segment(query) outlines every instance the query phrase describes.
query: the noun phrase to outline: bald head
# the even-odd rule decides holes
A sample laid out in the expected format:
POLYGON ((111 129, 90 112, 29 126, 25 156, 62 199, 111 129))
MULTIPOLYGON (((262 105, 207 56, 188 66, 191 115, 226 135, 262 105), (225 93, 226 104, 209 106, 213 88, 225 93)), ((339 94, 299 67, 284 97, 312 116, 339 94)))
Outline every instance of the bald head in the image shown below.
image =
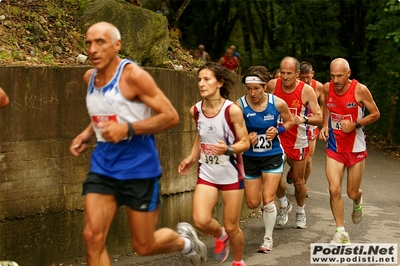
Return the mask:
POLYGON ((90 31, 96 30, 97 31, 102 31, 111 38, 112 43, 114 44, 116 41, 121 40, 121 35, 117 27, 116 28, 113 24, 106 22, 99 22, 94 24, 87 30, 87 34, 90 31))
POLYGON ((347 71, 346 72, 350 70, 350 67, 348 61, 343 58, 338 58, 334 59, 331 63, 331 68, 341 68, 345 70, 343 71, 347 71))
POLYGON ((284 57, 281 61, 280 65, 282 66, 284 64, 290 63, 288 64, 292 65, 293 64, 295 68, 295 71, 296 73, 300 71, 300 65, 299 61, 295 58, 293 57, 288 56, 284 57))

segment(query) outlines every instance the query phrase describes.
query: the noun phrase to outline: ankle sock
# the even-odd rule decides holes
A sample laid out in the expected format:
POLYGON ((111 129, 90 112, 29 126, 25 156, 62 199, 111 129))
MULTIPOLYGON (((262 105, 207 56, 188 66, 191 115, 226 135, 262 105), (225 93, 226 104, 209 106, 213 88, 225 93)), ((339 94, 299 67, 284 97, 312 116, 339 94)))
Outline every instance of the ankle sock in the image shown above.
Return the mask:
POLYGON ((336 232, 340 232, 344 233, 345 232, 345 228, 343 227, 336 227, 336 232))
POLYGON ((224 227, 222 227, 222 232, 221 236, 217 237, 221 240, 223 240, 226 236, 227 234, 224 227))
POLYGON ((304 213, 305 215, 305 205, 301 207, 299 206, 297 206, 296 214, 297 213, 304 213))
POLYGON ((288 203, 287 197, 285 196, 281 198, 279 198, 280 203, 280 207, 287 207, 288 203))
POLYGON ((183 237, 183 238, 185 242, 183 250, 181 252, 184 254, 188 254, 192 249, 191 243, 190 239, 183 237))

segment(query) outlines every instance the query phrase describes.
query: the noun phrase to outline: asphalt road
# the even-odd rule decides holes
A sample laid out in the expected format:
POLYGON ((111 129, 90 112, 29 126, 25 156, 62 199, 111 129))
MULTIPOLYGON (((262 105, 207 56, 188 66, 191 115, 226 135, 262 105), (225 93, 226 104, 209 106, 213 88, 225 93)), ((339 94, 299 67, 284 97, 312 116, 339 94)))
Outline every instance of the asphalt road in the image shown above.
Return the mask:
MULTIPOLYGON (((250 217, 246 217, 241 220, 241 224, 245 237, 245 243, 244 260, 248 266, 275 265, 310 265, 310 243, 329 243, 335 231, 335 225, 329 203, 328 185, 325 175, 325 163, 324 142, 318 141, 314 159, 314 167, 308 183, 310 198, 306 200, 307 229, 297 229, 293 228, 295 217, 295 207, 290 214, 288 223, 282 228, 274 230, 274 250, 269 254, 263 254, 255 252, 262 241, 264 230, 262 220, 258 211, 254 212, 250 217)), ((343 182, 343 198, 345 205, 345 228, 349 233, 352 243, 397 243, 398 262, 394 265, 400 265, 400 199, 399 195, 400 187, 400 161, 388 157, 378 150, 368 149, 369 154, 366 163, 366 167, 361 186, 364 192, 364 218, 360 224, 354 225, 351 220, 351 211, 352 201, 347 197, 345 188, 346 178, 343 182)), ((125 254, 112 254, 113 266, 147 266, 192 265, 178 253, 145 257, 141 257, 131 252, 125 254)), ((214 265, 219 264, 211 260, 214 241, 211 237, 199 235, 208 248, 208 260, 206 265, 214 265)), ((287 196, 291 201, 295 201, 293 194, 294 190, 292 185, 287 185, 287 196)), ((232 265, 232 255, 229 255, 228 259, 220 265, 225 266, 232 265)), ((366 265, 366 263, 358 263, 358 265, 366 265)), ((367 264, 371 265, 385 265, 383 264, 367 264)), ((72 265, 83 265, 80 263, 72 265)))

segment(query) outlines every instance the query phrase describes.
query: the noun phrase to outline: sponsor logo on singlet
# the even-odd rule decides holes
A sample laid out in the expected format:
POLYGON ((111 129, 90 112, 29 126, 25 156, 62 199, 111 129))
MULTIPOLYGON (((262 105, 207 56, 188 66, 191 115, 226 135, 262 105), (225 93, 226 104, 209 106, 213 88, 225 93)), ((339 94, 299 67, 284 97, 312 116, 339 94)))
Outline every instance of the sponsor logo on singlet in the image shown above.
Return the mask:
POLYGON ((270 114, 269 114, 265 116, 264 117, 264 121, 269 120, 274 120, 274 115, 270 114))
POLYGON ((209 134, 214 134, 216 131, 216 126, 215 126, 211 124, 212 125, 208 125, 206 128, 206 132, 209 134))
POLYGON ((346 104, 346 108, 356 108, 356 103, 354 102, 347 102, 346 104))

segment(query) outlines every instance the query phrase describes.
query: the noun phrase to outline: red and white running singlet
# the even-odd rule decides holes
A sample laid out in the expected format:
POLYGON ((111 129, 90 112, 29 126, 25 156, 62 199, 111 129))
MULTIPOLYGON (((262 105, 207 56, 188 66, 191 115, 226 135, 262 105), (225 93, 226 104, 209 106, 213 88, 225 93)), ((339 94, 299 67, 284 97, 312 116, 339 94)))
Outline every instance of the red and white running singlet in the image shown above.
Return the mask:
POLYGON ((213 144, 217 144, 217 140, 222 140, 228 145, 236 143, 236 132, 232 123, 230 120, 229 110, 233 102, 226 99, 217 115, 212 117, 208 117, 203 113, 202 108, 203 100, 195 104, 194 111, 194 116, 200 138, 200 153, 198 173, 200 178, 214 184, 218 184, 223 185, 236 183, 244 178, 244 172, 242 154, 226 155, 217 155, 213 154, 211 148, 213 144))
POLYGON ((234 57, 231 58, 231 60, 227 60, 229 59, 225 56, 224 57, 224 63, 222 65, 226 68, 231 71, 235 71, 238 65, 237 59, 234 57))
POLYGON ((366 145, 364 132, 363 128, 359 128, 349 133, 343 133, 341 126, 341 120, 348 120, 355 122, 364 116, 364 108, 358 104, 355 98, 355 91, 358 81, 354 80, 353 79, 347 91, 342 95, 336 94, 332 80, 330 83, 328 95, 326 102, 327 107, 330 113, 328 125, 329 129, 329 134, 328 138, 327 149, 337 152, 361 152, 366 150, 366 145))
MULTIPOLYGON (((274 94, 285 101, 288 105, 290 111, 292 115, 304 116, 308 114, 308 109, 303 103, 301 99, 302 92, 305 84, 304 82, 300 81, 293 92, 289 93, 284 92, 282 88, 282 82, 281 78, 277 79, 277 80, 274 94)), ((305 124, 301 124, 299 125, 295 125, 289 130, 279 135, 280 140, 284 150, 291 149, 298 149, 305 148, 309 146, 307 135, 307 128, 305 124)))

